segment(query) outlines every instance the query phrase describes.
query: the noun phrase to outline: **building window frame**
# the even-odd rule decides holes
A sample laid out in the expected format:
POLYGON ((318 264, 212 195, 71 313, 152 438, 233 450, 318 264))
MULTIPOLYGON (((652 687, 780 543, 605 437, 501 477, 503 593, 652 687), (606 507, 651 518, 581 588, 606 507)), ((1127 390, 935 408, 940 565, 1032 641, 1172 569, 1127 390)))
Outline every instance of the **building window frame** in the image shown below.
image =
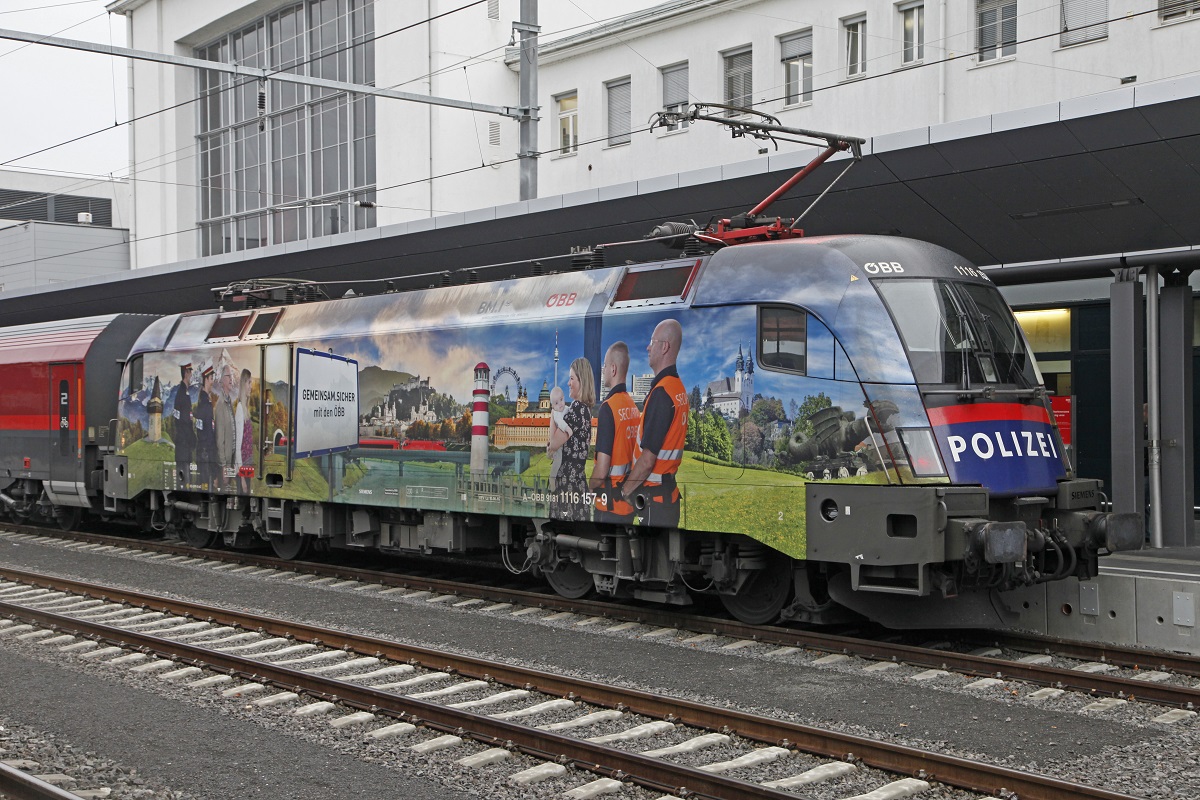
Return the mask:
POLYGON ((976 24, 976 57, 978 64, 1016 55, 1017 45, 1017 0, 976 0, 975 20, 976 24))
POLYGON ((1184 21, 1190 19, 1200 18, 1200 0, 1158 0, 1158 18, 1161 23, 1167 23, 1184 21))
POLYGON ((841 19, 841 25, 844 47, 844 61, 846 79, 858 79, 867 73, 867 15, 863 13, 841 19))
POLYGON ((578 89, 556 94, 553 98, 557 121, 556 152, 557 157, 563 157, 576 155, 578 151, 579 133, 579 110, 578 89))
POLYGON ((813 87, 813 30, 810 28, 779 37, 780 58, 783 71, 784 99, 785 106, 797 105, 811 102, 813 87))
POLYGON ((900 16, 901 38, 902 45, 901 52, 901 66, 908 66, 923 63, 924 59, 925 36, 926 30, 924 0, 919 0, 915 2, 903 3, 897 6, 897 10, 900 16))
MULTIPOLYGON (((680 63, 669 65, 659 69, 660 80, 662 88, 662 106, 664 111, 682 113, 687 111, 689 104, 689 87, 690 73, 689 62, 685 61, 680 63)), ((678 122, 668 123, 665 127, 666 132, 673 132, 687 129, 690 124, 686 119, 678 122)))
POLYGON ((632 87, 631 76, 624 77, 605 82, 606 121, 607 125, 607 147, 623 146, 632 143, 632 87))
MULTIPOLYGON (((753 104, 753 49, 751 45, 746 45, 721 52, 722 66, 723 101, 725 105, 744 107, 750 108, 753 104)), ((732 110, 725 112, 729 116, 736 116, 740 113, 732 110)))
MULTIPOLYGON (((1108 39, 1109 0, 1060 0, 1060 47, 1068 47, 1108 39)), ((1200 1, 1195 4, 1200 8, 1200 1)))

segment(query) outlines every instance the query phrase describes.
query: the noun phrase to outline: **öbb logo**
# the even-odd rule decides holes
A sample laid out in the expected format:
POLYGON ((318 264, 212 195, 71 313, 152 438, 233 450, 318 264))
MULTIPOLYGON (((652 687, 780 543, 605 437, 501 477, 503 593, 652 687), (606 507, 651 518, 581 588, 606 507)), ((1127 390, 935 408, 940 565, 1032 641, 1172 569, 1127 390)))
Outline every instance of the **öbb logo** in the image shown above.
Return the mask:
POLYGON ((570 306, 574 304, 577 298, 577 293, 571 292, 572 293, 553 294, 549 296, 545 304, 546 307, 561 307, 570 306))
POLYGON ((870 274, 899 274, 904 272, 902 265, 897 262, 868 262, 863 265, 863 269, 870 274))

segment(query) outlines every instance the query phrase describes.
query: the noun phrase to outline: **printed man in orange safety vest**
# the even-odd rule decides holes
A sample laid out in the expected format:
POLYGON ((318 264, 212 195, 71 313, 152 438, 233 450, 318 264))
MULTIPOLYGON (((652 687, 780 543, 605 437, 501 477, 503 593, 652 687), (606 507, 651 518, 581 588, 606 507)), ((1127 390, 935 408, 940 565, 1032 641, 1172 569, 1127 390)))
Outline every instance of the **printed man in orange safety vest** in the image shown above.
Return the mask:
POLYGON ((639 453, 638 438, 641 415, 627 389, 626 380, 630 360, 628 346, 620 340, 609 347, 605 355, 601 373, 602 383, 610 389, 598 412, 594 467, 589 482, 589 489, 596 494, 594 521, 615 524, 627 524, 632 522, 635 510, 628 499, 621 497, 618 488, 626 478, 639 453))
POLYGON ((688 394, 677 372, 676 364, 682 341, 682 329, 678 321, 668 318, 657 325, 647 347, 648 361, 656 376, 644 405, 639 434, 640 454, 621 488, 622 494, 638 508, 641 524, 662 527, 676 527, 680 518, 680 493, 676 481, 676 473, 680 465, 686 438, 689 413, 688 394))

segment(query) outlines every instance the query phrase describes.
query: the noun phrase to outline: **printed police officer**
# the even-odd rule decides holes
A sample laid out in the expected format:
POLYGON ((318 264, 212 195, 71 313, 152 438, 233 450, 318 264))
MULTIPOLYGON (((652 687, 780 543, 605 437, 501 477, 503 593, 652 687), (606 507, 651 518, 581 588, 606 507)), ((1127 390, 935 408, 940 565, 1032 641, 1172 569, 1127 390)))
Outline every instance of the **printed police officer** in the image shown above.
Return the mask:
POLYGON ((641 451, 621 488, 621 493, 638 508, 641 524, 662 527, 676 527, 680 517, 680 494, 676 479, 686 439, 689 411, 688 393, 677 372, 676 364, 682 342, 682 328, 677 320, 667 319, 657 324, 647 347, 649 365, 655 372, 655 378, 644 405, 639 432, 639 446, 641 451))
POLYGON ((628 346, 619 340, 608 348, 602 366, 602 383, 610 389, 598 412, 594 465, 589 482, 589 489, 596 494, 594 521, 615 524, 627 524, 632 522, 635 510, 629 500, 621 495, 620 489, 639 453, 637 439, 641 415, 626 386, 628 368, 630 360, 628 346))

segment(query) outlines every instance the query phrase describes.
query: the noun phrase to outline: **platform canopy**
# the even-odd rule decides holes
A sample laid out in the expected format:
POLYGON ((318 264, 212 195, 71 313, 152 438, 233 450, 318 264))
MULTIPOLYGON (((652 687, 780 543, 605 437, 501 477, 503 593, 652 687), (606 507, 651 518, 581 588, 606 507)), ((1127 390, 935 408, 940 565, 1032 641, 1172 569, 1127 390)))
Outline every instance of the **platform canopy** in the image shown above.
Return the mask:
MULTIPOLYGON (((998 284, 1101 275, 1151 259, 1176 266, 1200 266, 1200 78, 1196 76, 985 117, 877 137, 866 142, 863 159, 803 221, 809 234, 882 233, 927 240, 956 251, 977 265, 991 267, 998 284)), ((529 274, 535 269, 519 263, 485 270, 485 265, 543 258, 538 270, 567 269, 566 260, 548 260, 575 247, 638 239, 663 220, 706 221, 748 210, 806 162, 812 152, 792 151, 716 168, 698 164, 696 171, 304 242, 305 249, 284 254, 282 246, 121 273, 83 282, 0 294, 0 323, 17 324, 118 312, 165 313, 214 307, 212 288, 251 278, 288 277, 331 283, 330 295, 344 293, 337 281, 398 278, 396 288, 427 286, 443 280, 427 273, 449 271, 448 282, 465 282, 473 268, 479 280, 529 274)), ((839 174, 845 161, 832 160, 770 209, 770 215, 795 216, 839 174)), ((609 263, 668 255, 658 244, 609 249, 609 263)))

